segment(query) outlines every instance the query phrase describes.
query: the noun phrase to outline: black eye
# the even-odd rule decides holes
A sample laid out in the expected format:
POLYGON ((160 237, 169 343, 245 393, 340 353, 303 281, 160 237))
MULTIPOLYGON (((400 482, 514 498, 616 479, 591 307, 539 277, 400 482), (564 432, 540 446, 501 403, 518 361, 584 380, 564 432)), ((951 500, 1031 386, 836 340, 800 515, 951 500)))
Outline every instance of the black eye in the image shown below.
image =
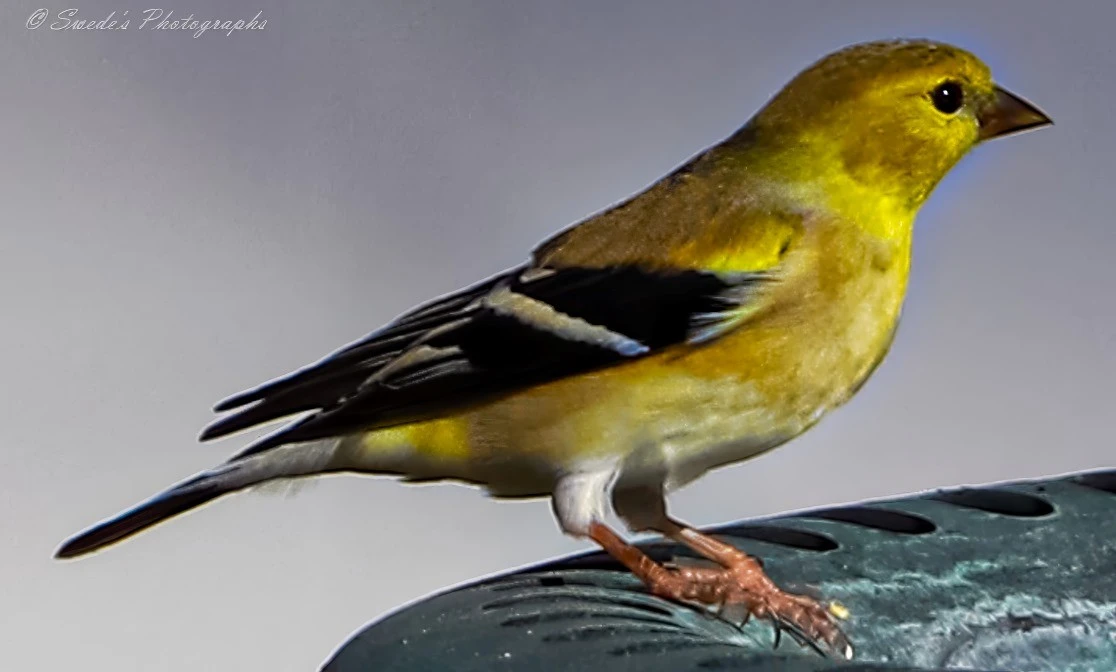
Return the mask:
POLYGON ((963 89, 959 83, 951 81, 947 81, 936 87, 930 94, 933 103, 936 109, 945 114, 952 114, 958 111, 962 107, 963 101, 963 89))

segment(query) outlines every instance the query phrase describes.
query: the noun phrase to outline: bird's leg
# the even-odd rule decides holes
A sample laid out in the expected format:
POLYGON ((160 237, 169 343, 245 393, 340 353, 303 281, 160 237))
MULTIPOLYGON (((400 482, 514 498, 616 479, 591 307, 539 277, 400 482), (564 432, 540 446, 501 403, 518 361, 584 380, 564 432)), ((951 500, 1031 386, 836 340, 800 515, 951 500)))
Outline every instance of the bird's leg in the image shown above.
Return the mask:
MULTIPOLYGON (((626 542, 607 526, 594 521, 590 526, 590 537, 614 558, 620 562, 649 587, 654 594, 674 601, 695 602, 713 606, 721 606, 729 603, 734 596, 734 586, 721 579, 727 569, 696 567, 668 567, 656 562, 635 546, 626 542)), ((742 596, 751 607, 753 601, 746 596, 742 596)), ((749 608, 749 613, 760 615, 755 609, 749 608)))
POLYGON ((852 658, 852 647, 838 625, 834 612, 812 597, 784 592, 767 576, 758 560, 734 547, 668 517, 660 493, 657 504, 646 497, 651 493, 628 492, 613 492, 613 501, 619 514, 639 529, 652 529, 686 546, 703 557, 717 563, 720 567, 687 567, 667 568, 657 563, 601 523, 593 523, 589 530, 591 538, 642 580, 654 594, 676 601, 700 603, 704 605, 743 608, 745 615, 770 620, 775 624, 777 634, 784 629, 802 644, 809 645, 822 653, 847 658, 852 658))

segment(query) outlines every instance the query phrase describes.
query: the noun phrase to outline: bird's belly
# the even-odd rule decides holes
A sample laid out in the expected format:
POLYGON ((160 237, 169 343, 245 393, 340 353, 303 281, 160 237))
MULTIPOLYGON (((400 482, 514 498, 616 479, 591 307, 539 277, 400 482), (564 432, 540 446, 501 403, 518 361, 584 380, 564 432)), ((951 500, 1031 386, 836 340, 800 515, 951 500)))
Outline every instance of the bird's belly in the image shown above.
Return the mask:
POLYGON ((653 372, 609 370, 521 393, 463 414, 355 436, 343 452, 348 455, 346 467, 358 471, 400 474, 415 479, 456 479, 483 485, 498 497, 548 495, 553 484, 562 474, 612 463, 629 478, 679 486, 715 466, 746 459, 787 440, 806 428, 813 410, 801 411, 775 403, 766 395, 761 380, 738 375, 696 375, 686 367, 666 365, 653 372))
POLYGON ((474 413, 470 420, 473 454, 471 480, 487 483, 493 492, 513 491, 522 480, 524 464, 534 470, 559 474, 615 461, 626 478, 664 483, 670 488, 681 486, 708 470, 758 455, 802 433, 845 398, 858 381, 856 373, 869 367, 846 360, 835 369, 825 359, 835 354, 817 351, 792 360, 770 356, 762 368, 755 362, 704 364, 683 358, 656 362, 623 370, 613 369, 510 398, 474 413))

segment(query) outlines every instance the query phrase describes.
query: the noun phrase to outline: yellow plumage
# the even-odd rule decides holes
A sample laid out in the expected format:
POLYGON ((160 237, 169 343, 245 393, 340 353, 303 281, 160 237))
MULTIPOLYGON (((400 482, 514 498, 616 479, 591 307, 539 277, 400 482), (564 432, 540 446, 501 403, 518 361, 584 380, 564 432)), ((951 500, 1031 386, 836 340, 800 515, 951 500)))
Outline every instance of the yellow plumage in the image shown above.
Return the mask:
MULTIPOLYGON (((844 402, 885 354, 898 319, 910 263, 910 226, 898 227, 896 236, 883 240, 822 213, 797 219, 756 216, 750 241, 758 242, 736 256, 714 246, 704 258, 692 253, 686 260, 702 268, 720 262, 726 270, 762 270, 775 264, 783 247, 780 277, 741 328, 704 345, 677 345, 656 355, 589 374, 542 384, 453 416, 370 432, 360 437, 360 448, 344 455, 348 468, 419 473, 425 478, 446 477, 491 484, 495 493, 549 494, 554 476, 586 459, 622 455, 652 443, 662 451, 660 468, 683 473, 672 484, 684 484, 706 468, 755 455, 760 448, 771 448, 807 429, 826 411, 844 402), (546 465, 551 474, 540 473, 531 484, 523 482, 523 472, 533 465, 546 465), (404 461, 385 465, 384 458, 404 461)), ((748 219, 734 222, 744 229, 748 219)))
POLYGON ((556 517, 566 533, 592 538, 663 597, 709 604, 741 603, 754 615, 775 619, 826 649, 848 656, 852 651, 834 619, 843 611, 778 590, 749 557, 668 517, 663 494, 713 468, 752 457, 797 436, 851 397, 885 356, 895 335, 910 271, 912 228, 918 209, 950 168, 981 140, 1049 123, 1035 108, 994 85, 987 67, 967 51, 929 41, 895 41, 858 45, 829 56, 800 74, 740 130, 629 200, 564 231, 538 247, 527 265, 409 312, 381 330, 306 369, 224 401, 217 410, 239 410, 208 427, 202 438, 214 438, 303 411, 314 412, 254 444, 230 460, 67 542, 58 553, 65 558, 94 550, 227 493, 276 479, 343 471, 401 475, 410 480, 455 479, 484 485, 495 496, 552 496, 556 517), (720 568, 666 570, 602 524, 609 501, 632 530, 655 529, 717 563, 720 568))

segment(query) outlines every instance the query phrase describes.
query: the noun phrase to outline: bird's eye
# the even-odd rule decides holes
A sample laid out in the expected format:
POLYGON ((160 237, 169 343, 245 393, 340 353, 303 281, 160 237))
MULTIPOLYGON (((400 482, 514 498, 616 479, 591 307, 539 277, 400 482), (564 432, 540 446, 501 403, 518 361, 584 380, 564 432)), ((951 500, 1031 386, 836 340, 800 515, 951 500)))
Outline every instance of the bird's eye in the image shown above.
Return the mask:
POLYGON ((945 114, 954 114, 962 107, 963 101, 963 89, 959 83, 952 81, 947 81, 936 87, 930 94, 931 99, 936 109, 945 114))

